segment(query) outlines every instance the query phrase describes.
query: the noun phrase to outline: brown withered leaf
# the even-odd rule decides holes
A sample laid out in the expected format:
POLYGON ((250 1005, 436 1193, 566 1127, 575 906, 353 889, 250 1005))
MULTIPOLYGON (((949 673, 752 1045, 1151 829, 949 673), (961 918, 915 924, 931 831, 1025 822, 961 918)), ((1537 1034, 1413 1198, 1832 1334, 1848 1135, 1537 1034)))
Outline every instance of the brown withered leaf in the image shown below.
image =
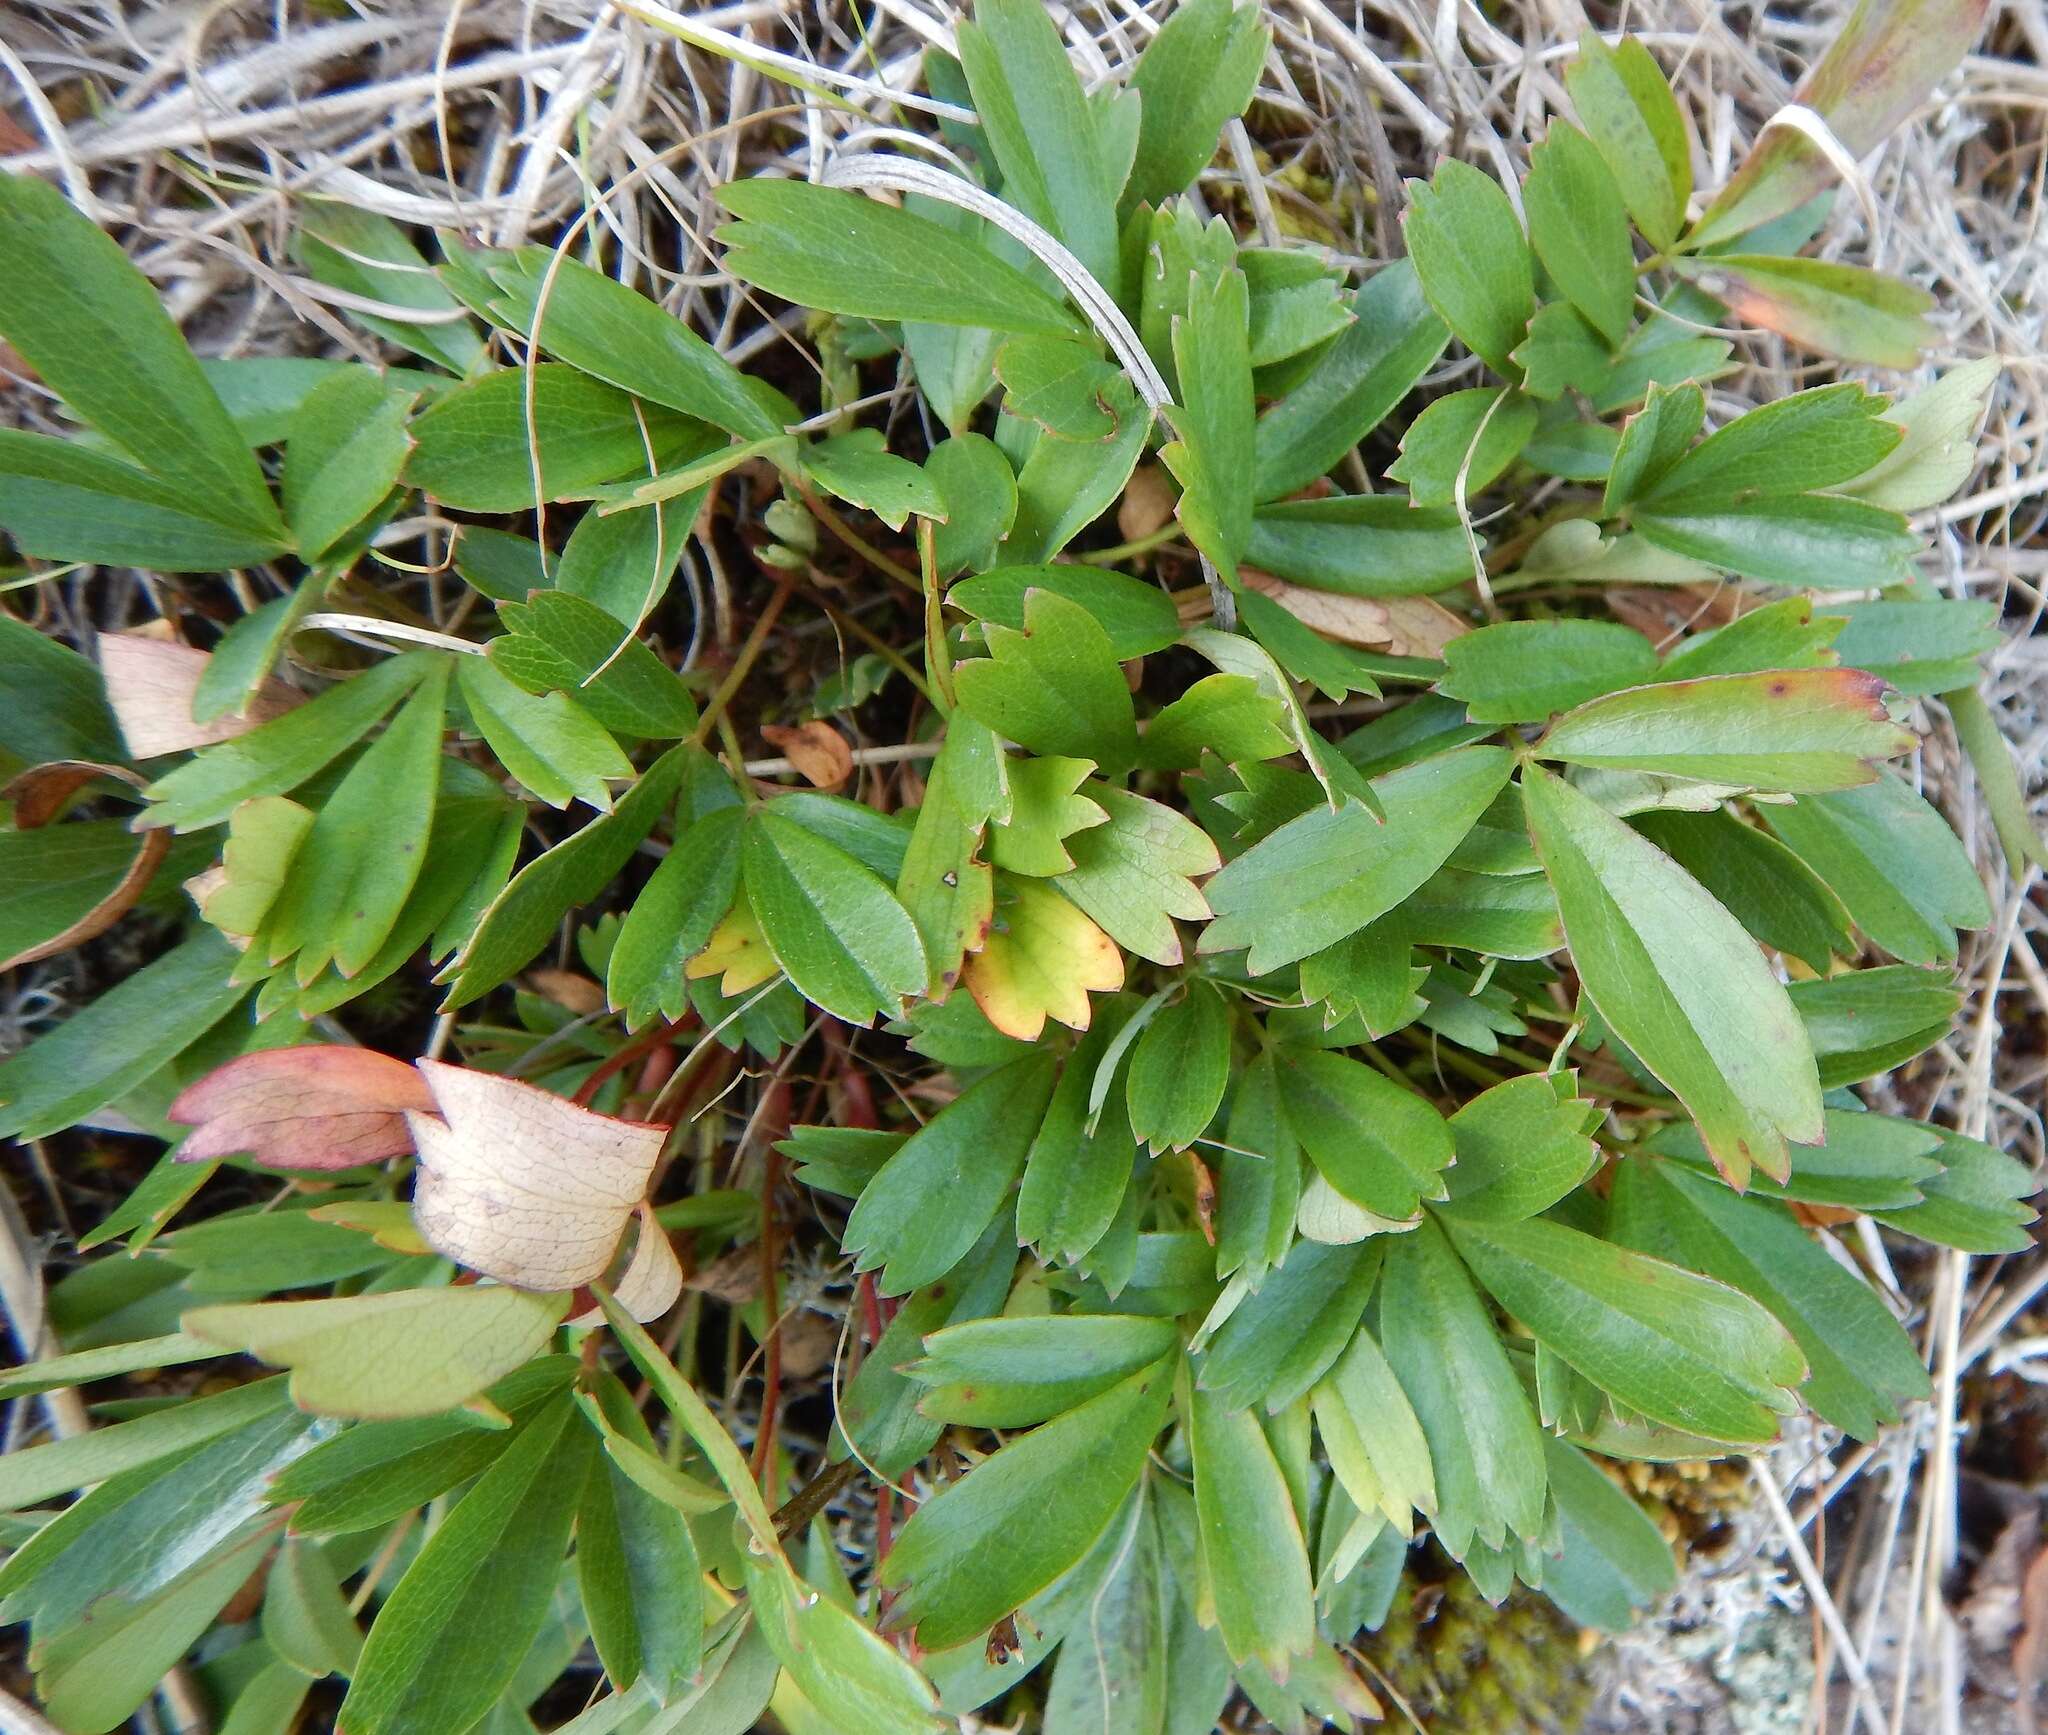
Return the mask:
MULTIPOLYGON (((406 1117, 422 1164, 413 1199, 415 1221, 435 1251, 472 1270, 523 1289, 570 1291, 601 1279, 610 1267, 630 1217, 643 1201, 668 1129, 663 1125, 625 1121, 596 1113, 524 1082, 424 1059, 417 1064, 432 1098, 431 1110, 410 1110, 406 1117)), ((658 1230, 649 1241, 667 1242, 658 1230)))
MULTIPOLYGON (((149 830, 141 833, 136 853, 117 884, 89 910, 62 931, 0 960, 0 971, 61 954, 106 932, 137 902, 170 849, 169 831, 149 830)), ((90 761, 54 761, 25 770, 0 789, 0 801, 13 802, 16 830, 39 829, 55 819, 72 794, 101 777, 112 777, 141 787, 141 779, 125 768, 101 765, 90 761)))
POLYGON ((581 1017, 604 1011, 607 1003, 603 988, 589 977, 578 972, 550 967, 531 970, 526 975, 526 983, 542 997, 581 1017))
POLYGON ((1397 656, 1440 660, 1445 643, 1471 630, 1471 623, 1433 599, 1425 596, 1357 597, 1296 585, 1254 568, 1240 567, 1243 582, 1279 603, 1306 625, 1332 640, 1397 656))
POLYGON ((303 697, 275 679, 264 681, 241 714, 229 714, 202 725, 193 721, 192 712, 196 689, 209 661, 209 653, 135 633, 99 633, 98 652, 109 701, 132 757, 140 760, 216 744, 244 734, 297 706, 303 697))
POLYGON ((413 1148, 405 1113, 431 1107, 433 1098, 412 1066, 373 1051, 346 1045, 315 1044, 257 1052, 230 1061, 180 1092, 167 1113, 171 1122, 196 1128, 177 1151, 178 1161, 196 1162, 245 1153, 267 1167, 294 1170, 337 1170, 392 1157, 413 1148))
POLYGON ((765 724, 760 731, 765 740, 778 748, 814 787, 827 791, 837 791, 851 778, 853 765, 850 745, 836 728, 820 719, 791 726, 765 724))

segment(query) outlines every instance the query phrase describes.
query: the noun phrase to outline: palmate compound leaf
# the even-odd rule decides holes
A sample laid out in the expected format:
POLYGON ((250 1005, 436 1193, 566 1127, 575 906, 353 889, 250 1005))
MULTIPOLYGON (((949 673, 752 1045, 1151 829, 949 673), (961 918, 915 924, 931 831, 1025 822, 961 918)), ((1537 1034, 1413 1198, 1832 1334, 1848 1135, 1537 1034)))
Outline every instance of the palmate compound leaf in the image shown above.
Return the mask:
POLYGON ((1791 1001, 1742 927, 1669 857, 1581 792, 1531 764, 1521 778, 1529 826, 1557 897, 1572 958, 1589 998, 1607 1023, 1690 1110, 1715 1161, 1737 1186, 1755 1165, 1780 1180, 1789 1170, 1788 1142, 1817 1143, 1823 1132, 1820 1086, 1810 1043, 1791 1001))
POLYGON ((1658 1423, 1717 1439, 1759 1443, 1775 1437, 1779 1417, 1796 1409, 1794 1390, 1806 1373, 1805 1359, 1785 1328, 1758 1302, 1713 1278, 1624 1249, 1542 1217, 1515 1222, 1480 1222, 1446 1215, 1444 1225, 1461 1258, 1496 1299, 1542 1343, 1619 1402, 1658 1423))
POLYGON ((1825 1419, 1859 1439, 1870 1440, 1899 1418, 1901 1404, 1930 1395, 1928 1374, 1910 1340, 1873 1289, 1838 1263, 1802 1229, 1784 1205, 1762 1197, 1739 1198, 1714 1179, 1666 1162, 1631 1162, 1614 1190, 1613 1230, 1618 1240, 1718 1278, 1756 1300, 1790 1331, 1811 1369, 1799 1395, 1825 1419))
POLYGON ((1215 874, 1203 890, 1217 918, 1204 932, 1198 948, 1208 954, 1250 946, 1248 967, 1255 976, 1318 952, 1391 910, 1439 868, 1506 783, 1513 761, 1503 749, 1476 746, 1458 749, 1385 774, 1371 783, 1387 815, 1382 824, 1361 804, 1347 802, 1334 811, 1320 807, 1283 826, 1215 874))
POLYGON ((939 1650, 971 1638, 1019 1607, 1082 1557, 1106 1528, 1143 1470, 1147 1454, 1164 1419, 1172 1384, 1171 1363, 1155 1363, 1007 1445, 917 1509, 881 1569, 881 1582, 901 1592, 889 1616, 892 1628, 914 1628, 926 1649, 939 1650))
POLYGON ((434 1415, 464 1403, 541 1351, 568 1310, 568 1297, 493 1286, 392 1291, 321 1300, 242 1304, 202 1308, 186 1313, 181 1326, 192 1335, 291 1370, 291 1395, 298 1408, 317 1414, 386 1419, 434 1415))
POLYGON ((774 959, 808 1000, 852 1025, 866 1026, 880 1015, 895 1016, 906 997, 923 992, 929 979, 926 959, 915 923, 881 876, 835 844, 765 806, 751 813, 741 851, 747 899, 774 959))
POLYGON ((844 1231, 843 1245, 864 1271, 884 1266, 879 1286, 886 1294, 901 1294, 941 1278, 973 1247, 1000 1205, 1020 1168, 1053 1089, 1055 1055, 1048 1049, 1031 1053, 978 1079, 899 1147, 864 1189, 844 1231))

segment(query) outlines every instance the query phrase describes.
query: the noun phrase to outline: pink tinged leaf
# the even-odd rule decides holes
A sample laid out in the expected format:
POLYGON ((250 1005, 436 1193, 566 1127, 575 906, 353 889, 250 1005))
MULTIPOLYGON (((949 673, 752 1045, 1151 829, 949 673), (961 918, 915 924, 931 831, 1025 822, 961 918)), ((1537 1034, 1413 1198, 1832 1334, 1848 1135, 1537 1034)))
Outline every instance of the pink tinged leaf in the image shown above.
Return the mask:
POLYGON ((430 1108, 434 1100, 416 1071, 401 1061, 358 1047, 320 1044, 254 1052, 226 1063, 181 1092, 170 1107, 168 1119, 196 1129, 177 1150, 178 1161, 197 1162, 243 1153, 267 1167, 296 1170, 338 1170, 392 1157, 413 1149, 405 1111, 430 1108))
MULTIPOLYGON (((1849 158, 1863 158, 1911 115, 1938 83, 1958 65, 1983 28, 1991 0, 1861 0, 1827 52, 1794 93, 1793 103, 1817 116, 1849 158)), ((1763 132, 1738 170, 1686 241, 1692 250, 1742 234, 1788 213, 1834 184, 1837 168, 1822 147, 1794 125, 1778 124, 1763 132)))
MULTIPOLYGON (((657 1221, 651 1206, 644 1201, 636 1208, 640 1225, 633 1251, 614 1289, 614 1298, 636 1321, 644 1324, 658 1318, 673 1306, 683 1290, 684 1274, 670 1237, 657 1221)), ((603 1307, 595 1305, 565 1323, 578 1329, 603 1324, 603 1307)))
POLYGON ((174 642, 129 633, 99 633, 98 653, 108 698, 132 758, 139 760, 217 744, 247 733, 298 705, 303 697, 277 680, 264 681, 241 713, 225 715, 203 725, 193 721, 194 694, 210 660, 209 654, 174 642))
POLYGON ((430 1246, 463 1266, 517 1287, 549 1292, 575 1289, 605 1275, 633 1210, 642 1203, 668 1129, 661 1125, 620 1120, 582 1108, 529 1084, 432 1060, 418 1062, 437 1112, 409 1111, 407 1118, 422 1164, 413 1200, 415 1221, 430 1246))

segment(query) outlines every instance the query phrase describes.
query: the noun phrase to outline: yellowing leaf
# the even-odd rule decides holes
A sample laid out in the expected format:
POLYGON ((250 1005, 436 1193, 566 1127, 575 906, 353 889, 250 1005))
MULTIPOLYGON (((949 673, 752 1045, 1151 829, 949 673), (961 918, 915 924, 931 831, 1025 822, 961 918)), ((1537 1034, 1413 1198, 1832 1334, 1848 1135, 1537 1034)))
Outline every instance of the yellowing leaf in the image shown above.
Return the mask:
POLYGON ((414 1195, 414 1216, 427 1240, 446 1257, 505 1283, 542 1291, 566 1291, 601 1278, 610 1264, 630 1216, 642 1200, 668 1130, 664 1126, 619 1120, 587 1110, 527 1083, 424 1059, 419 1064, 439 1113, 407 1113, 422 1164, 414 1195))
POLYGON ((503 1287, 473 1287, 414 1289, 325 1300, 261 1303, 203 1308, 185 1314, 181 1323, 187 1334, 292 1370, 290 1389, 294 1404, 308 1412, 375 1420, 434 1415, 466 1402, 540 1351, 567 1310, 567 1295, 538 1295, 503 1287))
POLYGON ((1124 964, 1117 946, 1085 913, 1043 881, 1005 874, 999 881, 995 917, 983 949, 968 960, 962 977, 976 1003, 995 1028, 1020 1040, 1036 1041, 1048 1016, 1075 1029, 1086 1029, 1090 1020, 1089 991, 1108 992, 1123 986, 1124 964))
POLYGON ((741 901, 719 922, 705 948, 686 964, 684 972, 688 980, 719 978, 719 991, 728 998, 743 994, 775 976, 780 968, 769 951, 754 914, 742 895, 741 901))

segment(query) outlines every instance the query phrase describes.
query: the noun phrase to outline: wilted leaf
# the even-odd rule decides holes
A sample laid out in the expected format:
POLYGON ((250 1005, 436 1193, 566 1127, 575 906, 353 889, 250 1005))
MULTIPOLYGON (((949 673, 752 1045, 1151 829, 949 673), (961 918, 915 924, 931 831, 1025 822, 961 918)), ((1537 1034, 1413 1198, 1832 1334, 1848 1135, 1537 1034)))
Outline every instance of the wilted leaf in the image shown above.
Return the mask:
POLYGON ((228 1062, 178 1094, 166 1114, 171 1121, 194 1128, 177 1149, 178 1160, 190 1163, 243 1153, 268 1167, 297 1170, 342 1169, 408 1152, 414 1147, 405 1111, 432 1109, 433 1097, 414 1067, 368 1049, 342 1044, 316 1044, 255 1052, 228 1062))
POLYGON ((211 660, 208 653, 167 640, 130 633, 100 633, 96 641, 107 694, 132 759, 144 759, 209 746, 244 735, 301 704, 304 697, 277 680, 264 681, 240 711, 203 724, 193 722, 194 699, 211 660))
POLYGON ((527 1083, 431 1060, 418 1062, 437 1112, 411 1111, 406 1115, 422 1160, 414 1198, 415 1218, 430 1244, 451 1260, 507 1283, 539 1291, 566 1291, 602 1278, 646 1187, 668 1131, 665 1126, 619 1120, 584 1109, 527 1083))

